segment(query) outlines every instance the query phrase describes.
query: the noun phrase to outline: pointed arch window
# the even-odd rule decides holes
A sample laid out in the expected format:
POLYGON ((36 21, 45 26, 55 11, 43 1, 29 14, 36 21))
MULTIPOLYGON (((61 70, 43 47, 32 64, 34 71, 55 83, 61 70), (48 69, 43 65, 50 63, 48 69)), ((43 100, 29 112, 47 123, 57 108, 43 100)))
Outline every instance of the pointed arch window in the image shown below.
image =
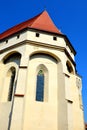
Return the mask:
POLYGON ((13 88, 14 84, 15 74, 16 72, 14 68, 11 70, 11 73, 10 82, 9 86, 8 97, 8 101, 11 101, 12 100, 13 88))
POLYGON ((36 92, 36 101, 44 101, 44 79, 45 79, 44 75, 44 71, 40 69, 37 75, 37 79, 36 92))
POLYGON ((16 68, 14 67, 12 67, 7 71, 6 76, 4 82, 4 84, 2 96, 2 101, 4 102, 11 101, 13 96, 13 93, 15 88, 14 84, 15 86, 14 82, 15 83, 16 72, 16 68))

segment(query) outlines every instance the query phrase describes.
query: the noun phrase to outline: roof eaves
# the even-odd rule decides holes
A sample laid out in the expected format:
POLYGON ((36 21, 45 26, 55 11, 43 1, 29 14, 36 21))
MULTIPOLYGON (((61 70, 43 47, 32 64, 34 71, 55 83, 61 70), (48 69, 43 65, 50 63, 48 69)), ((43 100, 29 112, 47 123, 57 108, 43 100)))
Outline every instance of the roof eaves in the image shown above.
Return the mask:
POLYGON ((40 14, 28 20, 16 25, 11 28, 7 29, 7 30, 0 34, 0 40, 2 40, 18 32, 27 28, 31 27, 31 26, 36 19, 42 14, 40 12, 40 14))
POLYGON ((77 52, 76 51, 74 48, 66 35, 62 35, 66 41, 66 45, 67 43, 68 45, 73 53, 74 53, 75 56, 77 52))
POLYGON ((0 37, 0 41, 2 41, 13 36, 14 35, 19 34, 23 31, 24 31, 28 29, 28 27, 25 28, 20 30, 11 34, 1 38, 0 37))
POLYGON ((27 29, 32 30, 40 31, 45 33, 59 36, 63 36, 63 34, 50 31, 46 30, 43 30, 31 27, 32 26, 27 26, 24 28, 19 29, 19 31, 17 30, 12 33, 7 33, 11 30, 10 29, 13 29, 15 26, 12 28, 11 28, 1 34, 0 35, 0 41, 1 41, 12 36, 21 32, 27 30, 27 29), (6 33, 8 34, 5 34, 6 33))
POLYGON ((58 33, 53 31, 45 30, 40 29, 32 27, 29 27, 29 29, 35 30, 47 33, 47 34, 51 34, 58 35, 62 36, 62 33, 58 33))

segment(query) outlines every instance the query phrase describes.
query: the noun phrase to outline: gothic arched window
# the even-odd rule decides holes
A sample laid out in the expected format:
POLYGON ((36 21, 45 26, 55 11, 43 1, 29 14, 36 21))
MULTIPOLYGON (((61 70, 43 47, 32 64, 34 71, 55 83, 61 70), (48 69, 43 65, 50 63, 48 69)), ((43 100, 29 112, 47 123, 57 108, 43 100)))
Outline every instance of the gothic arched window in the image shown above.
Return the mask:
POLYGON ((18 81, 14 79, 16 78, 14 77, 18 78, 16 76, 18 72, 18 68, 20 64, 21 56, 21 54, 17 52, 12 52, 8 53, 3 59, 3 62, 5 66, 7 71, 6 72, 4 79, 3 88, 2 101, 11 101, 12 100, 12 96, 15 88, 14 87, 16 87, 16 83, 15 86, 14 85, 14 81, 18 81))
POLYGON ((37 75, 37 79, 36 92, 36 101, 44 101, 44 74, 43 70, 40 69, 37 75))
POLYGON ((15 83, 16 72, 16 68, 14 67, 12 67, 7 71, 6 76, 4 82, 3 92, 2 97, 2 101, 7 102, 7 101, 11 101, 12 99, 13 93, 15 88, 14 84, 15 86, 14 82, 15 83))
POLYGON ((8 101, 11 101, 12 99, 13 89, 14 85, 15 73, 16 73, 14 67, 11 71, 10 83, 9 86, 8 97, 8 101))

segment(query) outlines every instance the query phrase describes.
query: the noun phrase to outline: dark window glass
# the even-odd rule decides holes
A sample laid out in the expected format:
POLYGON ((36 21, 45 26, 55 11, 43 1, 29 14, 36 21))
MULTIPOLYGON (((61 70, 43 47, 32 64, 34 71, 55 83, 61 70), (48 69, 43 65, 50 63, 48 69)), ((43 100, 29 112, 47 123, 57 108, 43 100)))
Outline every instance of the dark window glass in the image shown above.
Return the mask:
POLYGON ((40 70, 37 75, 37 80, 36 93, 36 101, 43 101, 44 99, 44 74, 42 70, 40 70))
POLYGON ((36 33, 36 37, 39 37, 40 34, 38 33, 36 33))
POLYGON ((20 35, 17 35, 17 39, 21 38, 20 37, 20 35))
POLYGON ((19 65, 20 64, 20 60, 21 56, 19 53, 13 53, 13 54, 9 56, 4 60, 4 64, 11 63, 9 62, 14 62, 18 64, 19 65))
POLYGON ((11 101, 12 99, 13 88, 15 76, 15 71, 13 71, 11 76, 9 89, 8 97, 8 101, 11 101))
POLYGON ((58 37, 53 37, 53 41, 54 39, 56 42, 57 38, 58 37))
POLYGON ((6 40, 6 43, 8 43, 8 40, 6 40))

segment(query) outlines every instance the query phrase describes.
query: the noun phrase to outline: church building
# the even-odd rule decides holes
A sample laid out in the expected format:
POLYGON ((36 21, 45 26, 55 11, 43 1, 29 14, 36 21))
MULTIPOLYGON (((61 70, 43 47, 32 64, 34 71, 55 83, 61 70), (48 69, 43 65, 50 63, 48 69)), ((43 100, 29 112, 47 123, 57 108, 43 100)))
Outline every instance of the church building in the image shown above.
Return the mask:
POLYGON ((84 123, 83 112, 82 97, 81 92, 82 88, 81 77, 77 74, 76 67, 75 58, 76 52, 66 35, 61 32, 54 24, 47 11, 43 11, 43 12, 36 16, 7 30, 0 35, 0 130, 84 130, 84 123))

